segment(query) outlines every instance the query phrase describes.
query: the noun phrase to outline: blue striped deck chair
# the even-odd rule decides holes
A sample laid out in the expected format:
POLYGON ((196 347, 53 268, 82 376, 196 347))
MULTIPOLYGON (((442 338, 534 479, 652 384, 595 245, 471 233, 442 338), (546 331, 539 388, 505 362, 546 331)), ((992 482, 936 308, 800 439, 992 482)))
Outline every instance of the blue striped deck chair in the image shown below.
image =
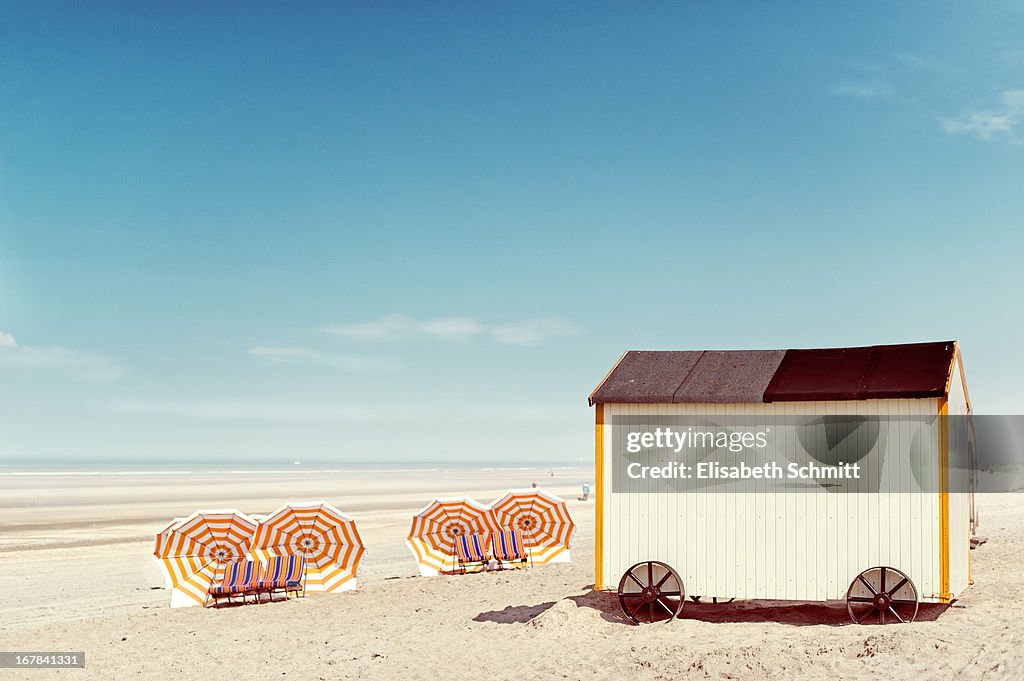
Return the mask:
POLYGON ((260 574, 255 584, 255 590, 260 593, 267 593, 272 602, 274 594, 280 592, 287 594, 291 592, 300 592, 305 595, 305 581, 306 565, 304 556, 286 555, 271 557, 265 565, 261 567, 260 574))
POLYGON ((223 598, 231 602, 233 597, 241 597, 244 604, 245 596, 253 592, 253 586, 256 578, 257 568, 255 561, 247 560, 240 560, 232 563, 225 569, 221 582, 208 590, 207 605, 211 600, 215 604, 223 598))
POLYGON ((486 536, 478 534, 464 534, 454 537, 454 552, 458 562, 458 567, 462 574, 466 574, 468 566, 479 565, 481 571, 486 569, 489 557, 485 548, 487 544, 486 536))
POLYGON ((273 601, 273 595, 280 590, 276 585, 283 577, 286 565, 285 557, 281 556, 274 556, 265 563, 260 566, 259 573, 254 585, 254 589, 257 595, 258 600, 259 594, 266 593, 271 601, 273 601))
POLYGON ((303 555, 289 555, 285 557, 285 562, 283 572, 279 580, 275 583, 277 587, 283 589, 286 594, 291 593, 295 593, 304 597, 306 590, 306 557, 303 555))
POLYGON ((505 569, 505 563, 511 564, 518 563, 526 564, 528 560, 532 563, 532 557, 525 547, 521 532, 514 529, 507 529, 491 534, 491 545, 492 557, 497 561, 499 570, 505 569))

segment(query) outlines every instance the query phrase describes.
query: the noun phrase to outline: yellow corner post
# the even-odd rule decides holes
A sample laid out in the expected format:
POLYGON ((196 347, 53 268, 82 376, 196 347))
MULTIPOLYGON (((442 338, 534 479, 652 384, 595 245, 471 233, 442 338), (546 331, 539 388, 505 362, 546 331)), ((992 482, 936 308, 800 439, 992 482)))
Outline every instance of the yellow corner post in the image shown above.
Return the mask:
POLYGON ((603 545, 604 475, 603 471, 604 463, 604 404, 600 403, 596 405, 595 420, 595 454, 596 496, 595 503, 596 509, 595 532, 595 590, 603 590, 603 545))
POLYGON ((939 547, 940 571, 939 575, 940 587, 939 600, 944 603, 948 603, 951 599, 950 584, 950 517, 949 494, 949 441, 948 416, 948 401, 945 397, 939 401, 939 422, 938 427, 939 463, 939 547))

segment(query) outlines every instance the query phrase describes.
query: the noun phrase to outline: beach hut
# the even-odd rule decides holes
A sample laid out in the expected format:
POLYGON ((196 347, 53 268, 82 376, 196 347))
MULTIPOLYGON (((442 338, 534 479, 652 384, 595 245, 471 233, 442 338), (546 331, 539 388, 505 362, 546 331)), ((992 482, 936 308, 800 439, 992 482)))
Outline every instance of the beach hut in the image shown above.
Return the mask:
POLYGON ((911 621, 921 603, 949 603, 969 585, 972 514, 970 402, 958 343, 948 342, 824 349, 753 351, 630 351, 623 354, 588 399, 596 411, 596 589, 617 591, 625 615, 634 622, 675 619, 688 595, 721 598, 815 601, 844 600, 853 621, 877 623, 911 621))

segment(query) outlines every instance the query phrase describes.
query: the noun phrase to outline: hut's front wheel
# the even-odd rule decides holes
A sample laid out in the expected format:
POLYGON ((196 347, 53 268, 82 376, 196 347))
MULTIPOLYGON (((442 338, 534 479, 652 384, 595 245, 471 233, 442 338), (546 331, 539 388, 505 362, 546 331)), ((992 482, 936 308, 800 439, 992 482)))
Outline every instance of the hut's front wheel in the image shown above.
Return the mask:
POLYGON ((623 575, 618 586, 618 596, 621 609, 628 620, 635 624, 674 620, 682 610, 685 597, 684 585, 678 574, 667 564, 656 561, 645 561, 632 566, 623 575))
POLYGON ((854 623, 865 624, 908 623, 914 620, 918 612, 919 596, 916 587, 906 574, 895 568, 883 566, 868 568, 858 575, 850 585, 846 598, 849 616, 854 623))

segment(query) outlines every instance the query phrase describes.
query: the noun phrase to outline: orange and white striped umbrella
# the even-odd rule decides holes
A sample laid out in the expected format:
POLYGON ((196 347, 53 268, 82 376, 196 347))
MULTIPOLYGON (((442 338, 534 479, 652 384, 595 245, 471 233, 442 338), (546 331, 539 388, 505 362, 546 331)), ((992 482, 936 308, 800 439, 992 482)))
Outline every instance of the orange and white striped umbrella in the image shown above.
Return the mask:
POLYGON ((530 551, 534 564, 570 561, 570 544, 575 528, 575 524, 564 500, 540 489, 530 488, 510 491, 490 505, 498 524, 503 528, 519 530, 522 534, 525 547, 530 551))
POLYGON ((162 562, 172 588, 171 607, 201 605, 205 602, 211 582, 220 579, 227 564, 245 557, 257 524, 251 517, 234 510, 217 511, 199 511, 167 527, 157 535, 154 556, 162 562))
POLYGON ((357 567, 366 550, 353 519, 325 501, 312 502, 287 504, 260 521, 251 544, 251 552, 264 561, 274 556, 301 555, 306 556, 306 590, 337 592, 356 588, 357 567))
POLYGON ((457 565, 457 559, 454 554, 456 537, 465 534, 488 534, 498 529, 490 509, 471 498, 464 497, 448 499, 436 499, 413 516, 409 535, 406 540, 418 563, 422 575, 431 576, 454 571, 457 565))
POLYGON ((185 517, 175 517, 172 521, 156 534, 155 550, 153 556, 154 561, 158 564, 165 578, 164 583, 164 588, 169 589, 173 589, 171 578, 171 574, 165 561, 157 556, 164 551, 164 546, 169 540, 171 531, 173 527, 182 521, 185 517))

